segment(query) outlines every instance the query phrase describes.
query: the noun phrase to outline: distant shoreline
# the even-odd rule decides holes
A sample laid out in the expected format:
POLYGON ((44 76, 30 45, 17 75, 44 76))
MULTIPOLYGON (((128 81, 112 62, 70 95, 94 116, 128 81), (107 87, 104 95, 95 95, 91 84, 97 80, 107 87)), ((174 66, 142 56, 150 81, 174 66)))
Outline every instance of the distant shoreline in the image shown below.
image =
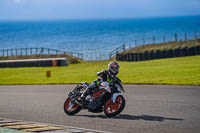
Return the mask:
POLYGON ((180 17, 178 18, 191 17, 200 17, 200 14, 195 14, 197 15, 184 15, 180 16, 182 15, 168 16, 157 16, 141 17, 126 17, 122 18, 124 17, 119 18, 115 17, 111 18, 73 18, 65 19, 67 18, 57 19, 0 19, 0 22, 49 22, 49 21, 53 22, 56 21, 54 22, 61 21, 90 21, 95 20, 93 21, 100 20, 109 20, 107 21, 112 20, 134 20, 149 19, 158 19, 165 18, 163 19, 168 18, 175 18, 180 17))

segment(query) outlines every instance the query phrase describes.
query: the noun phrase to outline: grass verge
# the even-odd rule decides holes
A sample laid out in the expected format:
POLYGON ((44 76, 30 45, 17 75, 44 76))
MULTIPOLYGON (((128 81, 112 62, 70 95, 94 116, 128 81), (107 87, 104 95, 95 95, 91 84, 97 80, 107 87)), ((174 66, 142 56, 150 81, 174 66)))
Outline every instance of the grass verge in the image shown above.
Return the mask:
MULTIPOLYGON (((120 71, 119 76, 123 83, 140 84, 167 84, 190 85, 200 85, 200 56, 193 56, 189 57, 185 57, 165 59, 153 60, 149 61, 133 62, 119 62, 120 66, 120 71)), ((66 67, 47 67, 39 68, 35 67, 29 68, 8 68, 0 69, 0 84, 8 85, 9 84, 15 85, 16 84, 63 84, 85 82, 90 82, 96 79, 96 72, 100 71, 107 68, 108 61, 102 61, 98 62, 82 62, 78 64, 71 64, 66 67), (50 70, 52 75, 50 78, 46 78, 46 70, 50 70)))

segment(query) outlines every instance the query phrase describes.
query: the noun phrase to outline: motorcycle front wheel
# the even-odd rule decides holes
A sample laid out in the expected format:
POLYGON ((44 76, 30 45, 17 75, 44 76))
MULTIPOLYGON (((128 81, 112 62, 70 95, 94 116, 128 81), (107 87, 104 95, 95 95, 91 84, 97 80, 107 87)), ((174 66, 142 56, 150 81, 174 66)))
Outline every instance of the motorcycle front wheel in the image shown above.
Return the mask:
POLYGON ((81 106, 75 103, 72 103, 72 100, 69 96, 64 103, 64 112, 68 115, 73 115, 77 113, 81 110, 81 106))
POLYGON ((115 103, 113 103, 112 104, 111 99, 109 99, 107 100, 105 105, 104 108, 104 112, 107 117, 113 117, 117 115, 122 112, 125 106, 125 100, 123 96, 122 95, 118 95, 120 96, 117 96, 115 103))

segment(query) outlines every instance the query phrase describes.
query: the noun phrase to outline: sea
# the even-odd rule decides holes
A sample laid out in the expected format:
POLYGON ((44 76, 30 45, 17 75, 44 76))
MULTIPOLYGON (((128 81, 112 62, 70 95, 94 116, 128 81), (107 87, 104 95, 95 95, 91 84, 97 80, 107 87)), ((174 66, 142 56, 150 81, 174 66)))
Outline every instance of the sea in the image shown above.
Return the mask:
MULTIPOLYGON (((58 20, 15 20, 17 21, 0 20, 0 49, 33 48, 38 47, 51 48, 71 52, 78 52, 88 54, 86 58, 91 59, 89 58, 97 59, 97 54, 105 55, 124 44, 128 45, 129 48, 134 47, 137 45, 142 45, 152 43, 158 43, 166 41, 174 41, 175 32, 177 34, 178 40, 184 40, 187 34, 187 40, 195 39, 195 36, 200 37, 200 15, 196 16, 190 16, 168 17, 146 18, 110 19, 90 19, 58 20), (89 57, 89 54, 92 54, 92 57, 89 57)), ((106 59, 103 56, 102 59, 106 59)))

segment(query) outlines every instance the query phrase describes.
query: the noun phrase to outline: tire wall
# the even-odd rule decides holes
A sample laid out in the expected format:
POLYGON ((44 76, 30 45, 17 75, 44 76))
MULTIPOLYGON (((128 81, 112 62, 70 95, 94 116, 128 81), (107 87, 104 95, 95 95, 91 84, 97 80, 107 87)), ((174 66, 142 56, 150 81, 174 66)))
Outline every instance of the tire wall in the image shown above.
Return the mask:
POLYGON ((191 56, 196 55, 200 55, 200 45, 198 46, 187 48, 178 48, 173 50, 173 49, 166 50, 160 51, 162 50, 150 51, 146 51, 143 53, 131 53, 121 54, 117 54, 116 57, 117 61, 140 61, 156 59, 169 58, 176 57, 191 56))
POLYGON ((21 60, 5 61, 0 61, 0 68, 8 68, 23 67, 48 67, 55 66, 53 67, 58 66, 67 66, 68 64, 67 60, 66 58, 60 59, 62 58, 55 58, 53 59, 45 59, 29 60, 21 60))

